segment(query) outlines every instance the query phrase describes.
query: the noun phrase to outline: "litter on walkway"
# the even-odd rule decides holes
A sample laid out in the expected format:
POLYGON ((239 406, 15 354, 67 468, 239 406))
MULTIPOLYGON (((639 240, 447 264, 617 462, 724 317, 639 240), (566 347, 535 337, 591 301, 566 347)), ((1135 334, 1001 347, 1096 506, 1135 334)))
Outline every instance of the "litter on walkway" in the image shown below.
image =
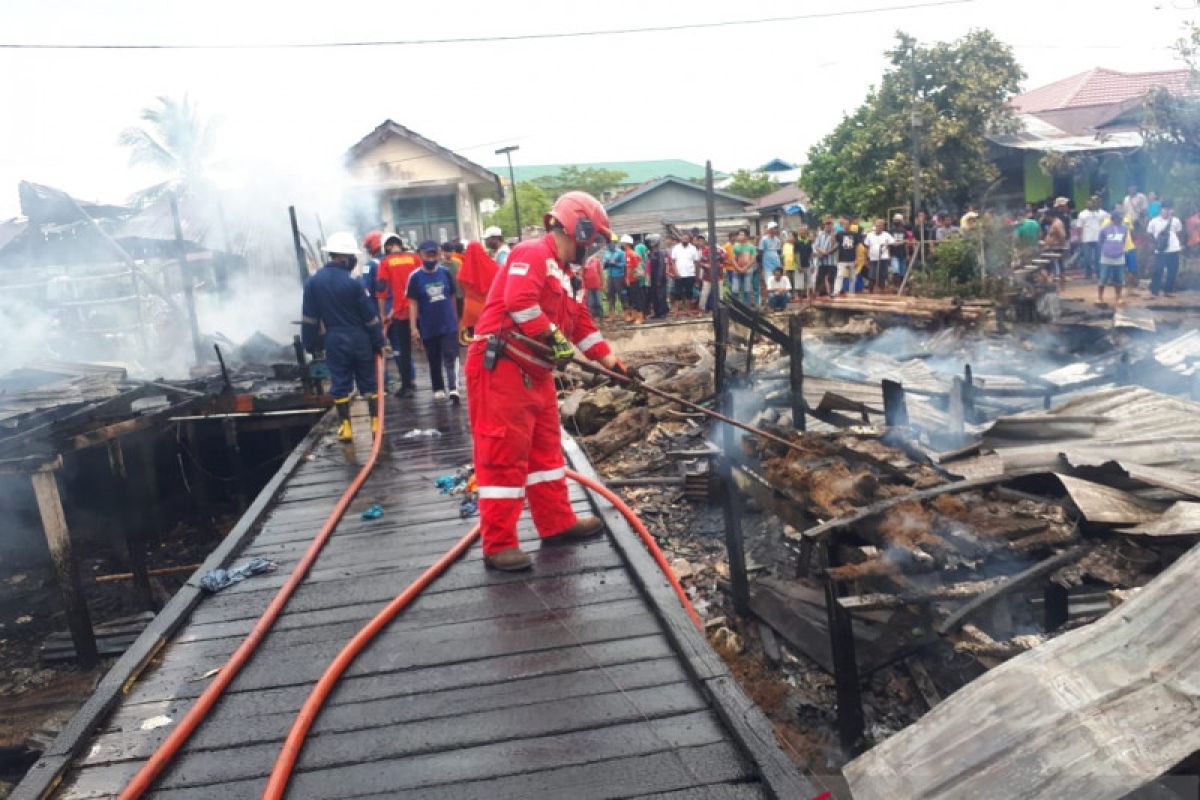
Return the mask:
POLYGON ((200 586, 207 591, 214 593, 224 589, 251 576, 274 571, 277 567, 276 563, 267 559, 255 558, 239 566, 229 569, 218 568, 210 571, 200 578, 200 586))
POLYGON ((361 513, 361 519, 365 521, 373 520, 381 518, 384 514, 384 510, 380 504, 373 504, 361 513))

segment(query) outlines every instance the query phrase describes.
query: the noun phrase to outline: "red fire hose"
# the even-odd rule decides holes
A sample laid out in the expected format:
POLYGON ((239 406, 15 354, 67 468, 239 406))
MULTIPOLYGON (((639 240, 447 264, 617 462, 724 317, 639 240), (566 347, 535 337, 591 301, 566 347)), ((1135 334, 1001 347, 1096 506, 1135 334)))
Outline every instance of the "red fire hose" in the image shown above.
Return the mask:
POLYGON ((341 497, 302 557, 247 636, 173 730, 119 795, 120 800, 133 800, 142 796, 159 776, 205 718, 214 705, 263 640, 308 572, 351 502, 376 464, 381 448, 384 423, 384 394, 385 364, 382 356, 376 355, 377 402, 378 428, 374 436, 370 455, 341 497))
MULTIPOLYGON (((385 416, 383 390, 377 396, 378 429, 368 458, 340 498, 306 551, 247 636, 176 726, 119 795, 120 800, 135 800, 142 797, 172 761, 261 643, 310 569, 355 496, 376 464, 381 450, 385 416)), ((297 716, 274 767, 263 798, 282 798, 307 734, 321 708, 339 679, 355 658, 391 619, 412 602, 429 584, 467 551, 480 533, 477 524, 356 634, 333 661, 318 681, 297 716)), ((615 494, 601 483, 568 469, 567 476, 602 495, 620 511, 637 533, 668 580, 686 611, 702 633, 703 624, 650 532, 632 510, 615 494)), ((385 366, 382 357, 376 355, 377 385, 384 386, 385 366)))
MULTIPOLYGON (((316 684, 295 719, 274 766, 263 796, 264 800, 279 800, 283 797, 310 728, 339 679, 357 656, 388 623, 470 547, 480 532, 477 524, 449 550, 363 627, 355 635, 333 660, 316 684)), ((599 482, 568 469, 567 476, 602 495, 620 511, 635 530, 668 580, 686 611, 701 632, 704 625, 654 539, 643 523, 622 499, 599 482)))

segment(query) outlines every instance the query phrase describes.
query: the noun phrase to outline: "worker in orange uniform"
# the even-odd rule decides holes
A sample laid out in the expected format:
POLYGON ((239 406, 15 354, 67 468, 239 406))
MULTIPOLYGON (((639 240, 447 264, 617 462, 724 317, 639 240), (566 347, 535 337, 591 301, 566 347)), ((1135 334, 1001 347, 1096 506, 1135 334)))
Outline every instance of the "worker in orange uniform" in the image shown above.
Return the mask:
POLYGON ((604 524, 593 516, 577 518, 569 503, 553 369, 570 361, 575 348, 612 370, 636 377, 614 354, 598 331, 587 308, 573 299, 570 264, 583 262, 588 245, 607 242, 611 236, 607 214, 597 200, 585 192, 567 192, 544 217, 545 237, 518 243, 496 275, 475 328, 465 367, 479 499, 483 550, 488 568, 512 571, 530 568, 530 557, 519 548, 516 525, 526 498, 542 545, 578 542, 601 534, 604 524), (529 345, 511 336, 512 331, 546 344, 548 352, 529 345))
POLYGON ((412 342, 413 334, 410 327, 407 288, 409 278, 413 272, 421 267, 421 260, 415 253, 405 252, 401 237, 393 232, 382 237, 383 256, 376 272, 374 284, 379 313, 388 331, 388 338, 394 351, 401 383, 394 396, 401 397, 411 396, 415 389, 415 371, 412 354, 412 342))

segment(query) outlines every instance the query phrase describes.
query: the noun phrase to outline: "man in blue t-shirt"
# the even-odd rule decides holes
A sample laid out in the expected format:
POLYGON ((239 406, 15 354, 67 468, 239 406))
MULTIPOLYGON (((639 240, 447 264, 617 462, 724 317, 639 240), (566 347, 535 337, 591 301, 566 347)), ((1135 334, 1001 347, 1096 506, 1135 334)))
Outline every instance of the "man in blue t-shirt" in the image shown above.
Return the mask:
POLYGON ((457 365, 459 352, 458 335, 458 319, 455 307, 456 285, 454 277, 439 262, 439 247, 436 242, 428 240, 420 243, 419 252, 422 266, 409 276, 406 292, 409 302, 411 324, 420 337, 427 356, 435 399, 442 400, 448 396, 452 402, 459 403, 460 397, 457 387, 457 365))

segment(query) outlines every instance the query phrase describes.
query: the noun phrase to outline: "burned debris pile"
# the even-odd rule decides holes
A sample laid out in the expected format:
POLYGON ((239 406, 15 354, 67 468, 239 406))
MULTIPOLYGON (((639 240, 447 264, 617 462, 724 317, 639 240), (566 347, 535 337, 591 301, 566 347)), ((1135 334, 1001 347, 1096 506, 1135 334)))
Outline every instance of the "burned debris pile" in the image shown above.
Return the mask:
MULTIPOLYGON (((572 389, 562 421, 569 432, 576 423, 604 473, 644 515, 705 617, 710 638, 775 721, 780 738, 809 770, 835 772, 863 752, 846 777, 886 774, 896 779, 879 795, 854 785, 853 796, 940 796, 936 782, 953 774, 950 758, 941 773, 933 754, 921 757, 926 779, 909 792, 903 763, 925 745, 954 735, 976 748, 970 709, 955 701, 965 691, 994 711, 1005 737, 1066 735, 1071 719, 1019 712, 1020 679, 1048 684, 1076 679, 1060 664, 1081 659, 1092 629, 1109 636, 1109 620, 1159 585, 1200 539, 1200 451, 1192 433, 1200 422, 1199 338, 1190 328, 1154 331, 1125 325, 1012 326, 1004 331, 952 327, 922 335, 901 327, 856 337, 838 329, 806 329, 802 334, 804 430, 794 423, 797 347, 784 345, 790 332, 765 330, 761 318, 732 329, 723 349, 719 327, 714 345, 654 356, 689 365, 652 374, 657 386, 678 379, 688 395, 786 441, 785 445, 656 405, 616 388, 572 389), (707 506, 688 493, 687 475, 708 476, 707 506), (952 705, 957 716, 948 722, 939 710, 952 705)), ((1169 749, 1176 757, 1136 766, 1110 791, 1091 781, 1094 797, 1115 797, 1187 770, 1183 746, 1169 749)), ((1117 661, 1104 674, 1116 692, 1146 680, 1142 664, 1117 661)), ((987 769, 996 787, 1022 771, 1015 749, 987 769)), ((1172 713, 1166 705, 1152 722, 1143 712, 1140 725, 1165 724, 1172 713)))

